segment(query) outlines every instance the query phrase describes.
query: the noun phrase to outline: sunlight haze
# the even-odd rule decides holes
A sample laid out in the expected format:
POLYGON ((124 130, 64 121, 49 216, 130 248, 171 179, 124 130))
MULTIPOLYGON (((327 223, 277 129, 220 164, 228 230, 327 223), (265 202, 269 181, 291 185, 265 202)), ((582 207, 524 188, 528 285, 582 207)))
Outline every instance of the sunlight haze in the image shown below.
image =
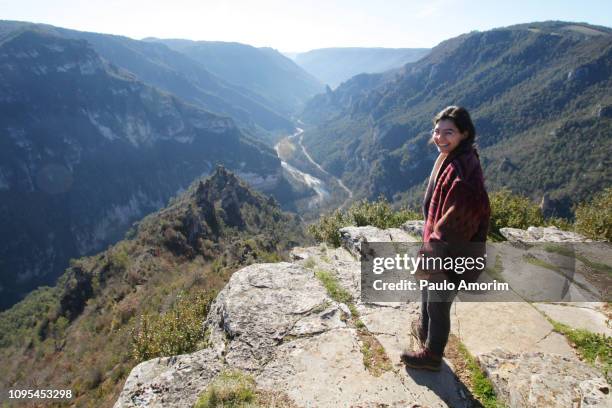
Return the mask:
POLYGON ((153 0, 121 1, 117 0, 99 1, 59 0, 53 2, 37 0, 10 1, 0 0, 0 18, 49 24, 73 29, 122 35, 138 39, 149 37, 218 41, 235 41, 259 47, 265 46, 288 52, 302 52, 312 49, 330 47, 433 47, 441 41, 474 30, 484 30, 518 23, 556 19, 612 26, 612 9, 610 1, 517 1, 509 3, 480 1, 444 0, 422 1, 301 1, 272 0, 250 1, 246 0, 214 1, 177 0, 172 2, 153 0))

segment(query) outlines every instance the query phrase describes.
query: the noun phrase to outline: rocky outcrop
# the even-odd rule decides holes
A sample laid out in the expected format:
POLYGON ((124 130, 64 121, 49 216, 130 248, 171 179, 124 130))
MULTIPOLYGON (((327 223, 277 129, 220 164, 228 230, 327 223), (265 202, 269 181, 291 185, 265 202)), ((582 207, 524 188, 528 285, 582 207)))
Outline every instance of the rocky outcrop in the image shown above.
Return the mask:
POLYGON ((546 227, 534 227, 533 226, 525 230, 514 228, 500 228, 500 232, 508 241, 537 242, 594 242, 580 234, 574 232, 564 231, 554 226, 546 227))
POLYGON ((147 361, 133 369, 114 407, 168 406, 190 406, 220 370, 239 369, 254 376, 258 388, 283 393, 299 406, 310 407, 354 406, 371 407, 383 405, 395 407, 418 406, 443 407, 449 405, 445 400, 459 402, 461 384, 456 381, 450 369, 446 366, 439 389, 427 387, 438 382, 426 373, 412 377, 396 366, 401 348, 410 342, 405 326, 417 313, 416 305, 364 305, 359 302, 359 262, 344 249, 329 249, 323 246, 293 249, 294 263, 256 264, 237 271, 216 298, 206 321, 210 331, 210 348, 189 355, 147 361), (351 320, 348 304, 336 302, 315 275, 315 270, 328 270, 350 293, 366 328, 358 328, 351 320), (376 375, 364 365, 364 330, 379 341, 394 364, 376 375), (200 358, 207 364, 196 363, 200 358), (395 316, 390 321, 388 312, 395 316))
POLYGON ((124 389, 114 407, 122 407, 126 406, 135 407, 192 407, 197 400, 199 394, 221 371, 223 364, 212 349, 204 349, 194 353, 151 360, 138 365, 132 371, 124 386, 124 389))
POLYGON ((539 352, 512 353, 497 350, 479 357, 479 361, 485 372, 494 382, 497 394, 511 407, 607 407, 612 406, 612 396, 609 385, 603 377, 593 368, 573 358, 558 355, 539 352))
POLYGON ((412 236, 417 237, 422 237, 423 233, 424 225, 424 221, 420 220, 412 220, 404 223, 400 228, 402 229, 412 236))
POLYGON ((250 266, 233 275, 226 287, 219 295, 213 304, 206 323, 212 329, 211 338, 212 346, 225 360, 230 366, 250 371, 259 370, 273 359, 275 348, 288 336, 307 336, 321 333, 331 329, 342 328, 346 326, 340 319, 341 309, 337 305, 332 305, 325 289, 319 281, 313 278, 312 271, 291 263, 280 263, 275 265, 263 264, 250 266))
POLYGON ((341 239, 343 247, 356 257, 359 258, 361 254, 362 244, 365 242, 417 242, 418 240, 415 236, 411 235, 402 229, 396 228, 391 228, 383 230, 372 226, 356 227, 350 227, 340 228, 341 239))
MULTIPOLYGON (((364 242, 384 241, 389 242, 418 241, 419 222, 410 222, 400 229, 381 230, 373 227, 351 227, 342 229, 343 248, 331 249, 324 245, 292 249, 292 263, 255 264, 237 271, 214 301, 205 323, 209 330, 210 347, 193 354, 147 361, 133 369, 115 407, 160 406, 190 406, 221 371, 236 368, 252 375, 258 389, 282 393, 299 407, 418 407, 472 406, 466 387, 458 378, 452 362, 446 359, 440 373, 408 371, 398 362, 402 349, 415 346, 409 335, 410 323, 419 316, 418 303, 366 303, 361 301, 359 249, 364 242), (327 273, 340 288, 348 293, 341 302, 318 278, 321 272, 327 273), (373 367, 367 357, 372 343, 391 364, 373 367)), ((513 302, 479 303, 458 301, 453 308, 453 332, 476 358, 493 383, 500 399, 512 407, 528 407, 605 406, 609 405, 608 383, 596 369, 580 361, 564 337, 555 332, 543 313, 518 298, 513 302)))
POLYGON ((597 110, 597 117, 604 118, 612 118, 612 106, 610 105, 606 105, 608 106, 599 106, 597 110))

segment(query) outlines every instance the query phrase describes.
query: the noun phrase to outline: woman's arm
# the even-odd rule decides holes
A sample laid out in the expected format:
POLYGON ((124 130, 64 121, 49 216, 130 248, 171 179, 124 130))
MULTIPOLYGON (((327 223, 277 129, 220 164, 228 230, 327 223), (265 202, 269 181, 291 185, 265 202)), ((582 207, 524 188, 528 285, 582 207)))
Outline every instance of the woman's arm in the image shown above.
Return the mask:
POLYGON ((482 191, 479 191, 465 181, 460 179, 454 179, 442 205, 442 215, 436 223, 430 236, 430 242, 443 242, 449 244, 459 244, 469 242, 476 233, 483 217, 487 215, 485 209, 485 205, 486 201, 482 195, 482 191))

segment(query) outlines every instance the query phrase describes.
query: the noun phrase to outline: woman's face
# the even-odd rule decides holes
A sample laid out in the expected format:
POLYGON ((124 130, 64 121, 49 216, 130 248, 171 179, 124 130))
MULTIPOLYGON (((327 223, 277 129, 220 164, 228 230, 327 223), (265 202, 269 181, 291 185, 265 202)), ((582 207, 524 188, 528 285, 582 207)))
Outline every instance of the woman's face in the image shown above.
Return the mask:
POLYGON ((438 122, 435 126, 432 132, 433 140, 437 148, 440 153, 447 154, 451 152, 459 145, 461 141, 467 137, 467 134, 461 133, 452 120, 445 119, 438 122))

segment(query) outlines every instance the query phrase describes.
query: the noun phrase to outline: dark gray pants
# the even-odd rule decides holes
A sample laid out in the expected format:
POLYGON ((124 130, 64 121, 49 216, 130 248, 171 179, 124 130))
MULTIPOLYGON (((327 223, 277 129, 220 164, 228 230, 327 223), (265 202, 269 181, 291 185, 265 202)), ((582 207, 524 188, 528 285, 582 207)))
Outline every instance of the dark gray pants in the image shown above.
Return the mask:
POLYGON ((448 340, 451 325, 450 318, 450 312, 453 301, 457 293, 457 290, 448 291, 444 291, 423 289, 422 294, 420 325, 423 333, 427 333, 426 347, 436 354, 443 355, 444 350, 448 340))

